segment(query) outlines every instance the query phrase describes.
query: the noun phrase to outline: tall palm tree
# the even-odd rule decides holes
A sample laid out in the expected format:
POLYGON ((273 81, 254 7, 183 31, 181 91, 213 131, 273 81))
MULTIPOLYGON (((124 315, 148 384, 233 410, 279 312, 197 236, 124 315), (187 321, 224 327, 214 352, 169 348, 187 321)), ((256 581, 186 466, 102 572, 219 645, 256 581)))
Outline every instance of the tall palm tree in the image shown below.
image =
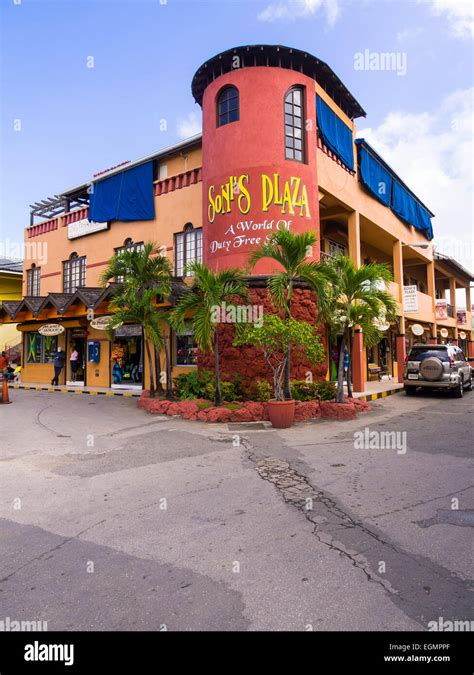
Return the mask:
POLYGON ((234 298, 246 299, 247 295, 247 283, 240 269, 229 269, 219 272, 215 272, 200 262, 194 261, 185 267, 194 277, 191 288, 182 295, 172 313, 172 325, 177 330, 183 330, 186 317, 190 314, 195 340, 200 350, 206 353, 214 352, 215 388, 215 405, 220 406, 222 402, 219 357, 219 347, 218 324, 215 320, 216 310, 223 303, 234 298))
MULTIPOLYGON (((101 277, 101 282, 103 286, 113 280, 121 282, 122 289, 116 298, 116 305, 125 308, 125 301, 134 297, 139 301, 150 289, 155 293, 152 303, 154 304, 157 297, 165 301, 170 296, 172 284, 172 270, 171 265, 167 257, 156 254, 160 247, 153 242, 147 242, 140 248, 127 248, 113 256, 101 277)), ((153 385, 153 396, 155 389, 154 381, 158 389, 162 393, 160 352, 160 348, 165 347, 166 371, 166 391, 169 396, 171 392, 171 382, 168 382, 170 366, 168 362, 169 356, 169 350, 158 321, 156 327, 160 333, 159 341, 152 340, 155 359, 155 375, 153 385)), ((159 316, 160 321, 165 321, 165 315, 162 311, 159 316)), ((150 360, 150 374, 152 365, 150 360)), ((147 351, 150 345, 146 345, 147 351)))
MULTIPOLYGON (((269 292, 275 307, 284 312, 285 320, 291 317, 291 305, 296 280, 305 282, 318 294, 318 304, 321 308, 325 306, 328 295, 328 288, 334 280, 334 274, 331 268, 317 262, 307 260, 317 240, 314 232, 293 233, 288 230, 283 229, 274 233, 261 248, 255 251, 250 258, 250 264, 253 269, 259 260, 266 258, 272 259, 281 266, 282 270, 275 273, 269 278, 267 284, 269 292)), ((291 357, 290 350, 288 350, 285 372, 284 386, 285 398, 291 398, 290 378, 291 374, 291 357)))
POLYGON ((381 336, 373 321, 383 316, 389 321, 396 316, 397 304, 393 296, 385 290, 385 282, 392 281, 392 273, 389 267, 383 263, 371 263, 357 268, 352 260, 346 256, 340 255, 323 264, 332 271, 335 281, 331 288, 331 298, 325 308, 324 319, 330 324, 333 331, 342 333, 341 345, 339 354, 337 388, 336 401, 341 404, 344 400, 343 380, 344 376, 344 353, 346 346, 351 347, 354 327, 358 325, 367 331, 366 345, 381 336), (332 310, 327 310, 330 305, 332 310))

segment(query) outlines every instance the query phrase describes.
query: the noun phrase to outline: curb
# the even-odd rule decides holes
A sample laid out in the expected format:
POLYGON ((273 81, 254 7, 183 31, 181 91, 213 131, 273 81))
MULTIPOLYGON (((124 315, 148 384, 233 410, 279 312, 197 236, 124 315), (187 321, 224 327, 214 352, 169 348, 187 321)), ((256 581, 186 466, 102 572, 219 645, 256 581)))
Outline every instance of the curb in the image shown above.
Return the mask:
POLYGON ((89 394, 87 395, 106 396, 133 397, 140 397, 142 393, 106 391, 94 391, 85 389, 81 390, 77 389, 72 389, 57 387, 47 387, 24 385, 15 385, 10 384, 8 389, 18 389, 38 391, 43 391, 54 392, 63 394, 72 393, 78 395, 89 394))
POLYGON ((363 400, 367 402, 374 401, 385 397, 403 392, 403 387, 399 388, 393 389, 371 394, 365 395, 358 397, 358 400, 363 400))

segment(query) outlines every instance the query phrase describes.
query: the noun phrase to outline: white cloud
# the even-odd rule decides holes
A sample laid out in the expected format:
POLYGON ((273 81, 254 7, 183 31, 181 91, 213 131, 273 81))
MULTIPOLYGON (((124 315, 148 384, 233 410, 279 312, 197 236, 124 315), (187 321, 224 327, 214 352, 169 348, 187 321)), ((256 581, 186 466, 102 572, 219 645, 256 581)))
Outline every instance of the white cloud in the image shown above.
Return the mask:
POLYGON ((414 40, 416 38, 424 32, 424 28, 420 27, 415 27, 411 28, 407 28, 397 33, 396 37, 397 43, 404 43, 408 41, 414 40))
POLYGON ((196 113, 192 112, 187 115, 186 118, 180 118, 178 121, 177 131, 180 138, 185 139, 197 134, 201 132, 202 128, 202 124, 196 113))
POLYGON ((474 37, 474 2, 471 0, 419 0, 417 1, 430 4, 432 14, 447 19, 450 32, 454 37, 461 39, 465 39, 474 37))
POLYGON ((271 22, 279 20, 294 20, 314 16, 320 10, 324 11, 326 18, 327 24, 332 27, 336 22, 340 13, 340 7, 339 0, 278 0, 280 1, 270 3, 258 16, 259 21, 264 21, 271 22))
POLYGON ((378 127, 362 129, 358 132, 358 137, 364 137, 380 154, 414 192, 435 214, 433 225, 436 246, 441 252, 454 257, 470 270, 474 269, 474 256, 472 222, 473 207, 473 179, 474 93, 474 89, 456 90, 444 99, 436 112, 405 113, 401 111, 389 113, 378 127))

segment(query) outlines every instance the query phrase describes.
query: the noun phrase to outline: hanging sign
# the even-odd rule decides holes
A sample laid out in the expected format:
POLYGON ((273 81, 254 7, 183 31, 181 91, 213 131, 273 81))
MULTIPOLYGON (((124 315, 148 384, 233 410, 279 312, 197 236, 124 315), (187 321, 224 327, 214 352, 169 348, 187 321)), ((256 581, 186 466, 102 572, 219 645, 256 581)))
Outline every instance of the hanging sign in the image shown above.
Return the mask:
POLYGON ((423 335, 424 331, 424 329, 422 325, 418 324, 414 324, 411 326, 411 330, 412 332, 415 336, 419 336, 423 335))
POLYGON ((440 334, 442 338, 447 338, 449 334, 448 330, 446 328, 442 328, 440 331, 440 334))
POLYGON ((417 286, 415 285, 403 286, 403 291, 404 313, 414 313, 418 311, 418 305, 417 286))
POLYGON ((57 324, 46 324, 48 325, 41 326, 38 330, 39 333, 44 336, 56 336, 64 332, 64 326, 57 324))
POLYGON ((68 239, 73 239, 88 235, 100 231, 108 229, 108 222, 99 223, 94 221, 90 221, 86 218, 81 220, 73 222, 68 225, 68 239))
POLYGON ((448 314, 447 303, 446 299, 435 299, 435 318, 438 320, 444 320, 448 319, 448 314))
POLYGON ((460 331, 459 334, 459 338, 463 340, 467 339, 466 338, 466 332, 464 331, 460 331))
POLYGON ((90 321, 90 326, 95 329, 100 330, 106 330, 109 328, 109 324, 111 320, 111 316, 102 316, 94 319, 90 321))

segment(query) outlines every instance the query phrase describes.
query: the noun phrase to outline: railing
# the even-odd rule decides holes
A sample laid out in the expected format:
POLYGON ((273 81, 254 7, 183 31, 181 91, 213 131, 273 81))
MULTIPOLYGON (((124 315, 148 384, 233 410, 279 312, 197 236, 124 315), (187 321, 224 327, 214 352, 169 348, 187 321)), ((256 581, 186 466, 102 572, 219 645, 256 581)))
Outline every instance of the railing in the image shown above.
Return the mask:
POLYGON ((320 254, 320 259, 323 263, 325 261, 329 261, 334 259, 334 256, 328 253, 321 251, 320 254))

